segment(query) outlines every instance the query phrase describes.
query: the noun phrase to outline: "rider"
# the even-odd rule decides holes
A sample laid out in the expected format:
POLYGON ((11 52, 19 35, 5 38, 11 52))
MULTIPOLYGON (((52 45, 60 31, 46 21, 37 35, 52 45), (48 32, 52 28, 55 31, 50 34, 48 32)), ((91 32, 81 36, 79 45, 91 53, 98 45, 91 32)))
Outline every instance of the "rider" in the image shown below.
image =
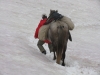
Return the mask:
MULTIPOLYGON (((40 50, 43 54, 46 54, 46 51, 43 46, 44 43, 48 43, 48 47, 49 47, 51 53, 53 50, 53 48, 51 42, 48 40, 43 40, 45 41, 41 40, 38 40, 38 41, 37 45, 40 50)), ((44 13, 42 16, 42 19, 41 19, 39 24, 37 28, 36 29, 34 37, 37 38, 38 38, 39 29, 44 25, 47 20, 47 17, 44 13)))

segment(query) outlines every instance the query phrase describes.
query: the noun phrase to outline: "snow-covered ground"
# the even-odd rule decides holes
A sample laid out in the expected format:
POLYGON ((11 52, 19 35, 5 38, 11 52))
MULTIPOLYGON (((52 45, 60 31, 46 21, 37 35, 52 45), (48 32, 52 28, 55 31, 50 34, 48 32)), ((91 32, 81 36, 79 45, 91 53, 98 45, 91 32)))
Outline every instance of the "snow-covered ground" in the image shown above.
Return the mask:
POLYGON ((100 27, 100 1, 98 0, 0 0, 0 75, 100 75, 100 27), (71 32, 73 40, 72 42, 68 41, 68 48, 66 52, 66 58, 65 60, 66 66, 64 67, 60 65, 56 64, 57 63, 53 60, 53 53, 50 53, 48 49, 47 44, 43 44, 47 52, 47 55, 43 55, 39 50, 37 47, 37 43, 38 39, 34 39, 34 33, 36 28, 43 13, 49 14, 50 9, 56 9, 62 14, 71 18, 75 25, 75 29, 71 32))

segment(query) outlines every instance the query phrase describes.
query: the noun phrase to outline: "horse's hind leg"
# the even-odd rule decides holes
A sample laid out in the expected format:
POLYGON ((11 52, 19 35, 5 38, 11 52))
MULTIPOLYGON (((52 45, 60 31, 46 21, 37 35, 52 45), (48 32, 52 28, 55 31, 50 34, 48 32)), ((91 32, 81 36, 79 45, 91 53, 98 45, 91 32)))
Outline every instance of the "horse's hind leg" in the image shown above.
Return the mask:
POLYGON ((64 61, 65 57, 65 53, 63 53, 62 58, 63 56, 62 62, 63 60, 62 65, 63 66, 65 66, 65 62, 64 61))
POLYGON ((57 59, 56 58, 55 51, 54 52, 54 56, 53 60, 57 59))
POLYGON ((64 63, 65 57, 66 47, 65 45, 64 50, 62 56, 62 66, 65 66, 65 61, 64 63))

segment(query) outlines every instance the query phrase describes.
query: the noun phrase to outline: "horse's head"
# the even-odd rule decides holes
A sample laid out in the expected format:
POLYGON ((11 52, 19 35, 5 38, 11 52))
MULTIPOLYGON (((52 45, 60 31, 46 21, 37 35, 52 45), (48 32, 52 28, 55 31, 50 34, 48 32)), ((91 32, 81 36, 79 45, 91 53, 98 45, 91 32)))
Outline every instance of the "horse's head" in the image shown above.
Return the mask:
POLYGON ((58 12, 58 10, 50 10, 50 12, 49 16, 47 20, 47 22, 50 22, 53 18, 53 14, 58 12))
POLYGON ((54 13, 57 13, 59 11, 57 10, 50 10, 50 12, 49 16, 50 16, 54 13))
POLYGON ((54 20, 57 21, 55 20, 59 20, 64 17, 60 14, 59 14, 57 10, 50 10, 50 15, 49 13, 48 21, 54 20))

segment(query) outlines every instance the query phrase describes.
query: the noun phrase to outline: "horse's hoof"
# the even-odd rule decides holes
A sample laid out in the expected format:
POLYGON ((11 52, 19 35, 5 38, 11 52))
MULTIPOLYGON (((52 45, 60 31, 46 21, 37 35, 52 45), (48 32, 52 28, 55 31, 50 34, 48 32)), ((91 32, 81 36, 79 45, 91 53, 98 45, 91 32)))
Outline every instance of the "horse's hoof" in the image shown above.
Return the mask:
POLYGON ((56 60, 56 57, 54 57, 53 60, 56 60))
POLYGON ((62 62, 62 66, 65 66, 64 62, 63 64, 62 62))

